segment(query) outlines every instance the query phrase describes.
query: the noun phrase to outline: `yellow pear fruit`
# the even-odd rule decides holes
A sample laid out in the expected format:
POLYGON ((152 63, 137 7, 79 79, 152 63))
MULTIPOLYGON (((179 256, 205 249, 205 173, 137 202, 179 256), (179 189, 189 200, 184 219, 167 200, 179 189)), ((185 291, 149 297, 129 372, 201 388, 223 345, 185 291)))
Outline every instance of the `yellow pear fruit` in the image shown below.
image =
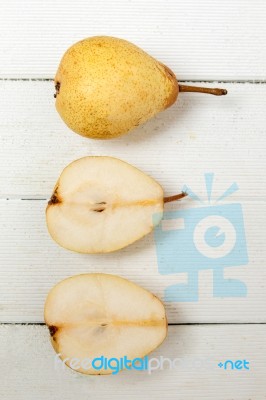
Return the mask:
POLYGON ((133 44, 125 40, 112 37, 100 36, 85 39, 76 43, 67 50, 62 59, 55 77, 56 101, 56 109, 68 127, 80 135, 97 139, 107 139, 116 137, 126 133, 149 119, 159 112, 171 106, 175 101, 180 91, 194 91, 208 93, 216 95, 223 95, 227 93, 225 89, 214 89, 202 88, 179 85, 173 72, 167 67, 133 44))

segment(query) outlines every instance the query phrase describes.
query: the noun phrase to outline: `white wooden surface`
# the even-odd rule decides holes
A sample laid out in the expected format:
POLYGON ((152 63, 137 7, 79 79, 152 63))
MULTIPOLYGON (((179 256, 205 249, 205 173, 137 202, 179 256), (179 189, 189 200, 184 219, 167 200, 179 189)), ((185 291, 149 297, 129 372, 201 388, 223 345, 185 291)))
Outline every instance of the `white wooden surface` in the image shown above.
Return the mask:
MULTIPOLYGON (((43 306, 47 293, 52 286, 64 278, 76 274, 90 272, 99 272, 114 273, 132 280, 150 290, 162 298, 166 287, 172 284, 186 282, 188 278, 186 273, 171 275, 159 275, 153 234, 121 251, 105 255, 82 255, 64 250, 51 240, 45 225, 45 211, 46 201, 12 200, 7 201, 3 200, 0 204, 1 246, 1 272, 0 291, 1 305, 0 316, 2 322, 43 322, 43 306)), ((250 261, 247 266, 225 268, 225 278, 241 279, 247 286, 248 294, 246 298, 213 298, 212 270, 199 271, 199 302, 171 303, 166 303, 168 319, 170 323, 251 322, 266 322, 265 308, 266 300, 266 292, 265 288, 266 272, 264 264, 266 255, 265 246, 265 236, 260 236, 258 232, 262 225, 266 226, 266 207, 265 202, 259 201, 243 201, 250 261)))
MULTIPOLYGON (((124 159, 140 168, 158 180, 169 194, 181 189, 184 184, 191 185, 199 195, 205 195, 203 176, 204 172, 214 172, 216 176, 214 196, 220 195, 233 181, 237 181, 240 190, 234 194, 234 199, 243 199, 261 200, 265 199, 266 181, 260 175, 265 165, 265 134, 266 84, 250 84, 220 83, 220 86, 228 88, 229 95, 217 98, 209 95, 181 93, 177 103, 172 107, 127 135, 116 139, 106 141, 90 140, 74 134, 66 127, 55 110, 53 95, 54 91, 53 82, 33 81, 0 81, 0 122, 1 136, 0 159, 0 193, 2 198, 48 198, 57 179, 63 168, 73 160, 88 155, 108 155, 124 159)), ((217 82, 207 85, 217 86, 217 82)))
POLYGON ((47 329, 43 326, 13 326, 3 325, 0 329, 0 354, 3 354, 5 362, 0 364, 0 371, 3 381, 0 388, 3 399, 52 400, 63 399, 67 400, 80 399, 132 399, 145 398, 149 399, 186 400, 196 399, 209 400, 223 400, 227 399, 242 400, 254 399, 259 400, 264 400, 266 391, 265 374, 265 355, 266 351, 265 338, 266 330, 264 325, 219 325, 185 326, 170 326, 168 338, 161 347, 152 354, 153 357, 177 358, 177 369, 154 370, 150 375, 145 371, 123 371, 117 375, 103 376, 86 376, 73 372, 69 369, 62 370, 61 366, 55 367, 54 353, 49 342, 47 329), (250 370, 225 370, 218 367, 218 362, 223 362, 228 359, 237 360, 246 359, 249 363, 250 370))
POLYGON ((177 1, 149 0, 145 1, 139 0, 95 0, 91 1, 83 0, 72 1, 56 0, 4 0, 1 9, 0 24, 2 33, 0 45, 1 59, 0 74, 6 77, 53 77, 58 63, 65 49, 74 42, 84 37, 102 34, 121 37, 134 42, 174 69, 179 78, 185 80, 193 79, 244 80, 265 79, 265 59, 266 55, 265 42, 265 0, 214 0, 203 0, 199 2, 195 0, 177 1))
MULTIPOLYGON (((265 344, 266 300, 265 282, 266 234, 265 192, 266 108, 266 4, 263 0, 209 1, 118 0, 34 1, 4 0, 1 5, 0 20, 0 316, 0 323, 15 323, 0 326, 0 377, 0 398, 9 399, 138 398, 201 399, 266 399, 266 348, 265 344), (46 294, 55 283, 70 275, 91 271, 102 271, 119 274, 140 284, 161 297, 166 286, 187 280, 187 274, 159 275, 153 234, 118 253, 102 256, 89 256, 72 253, 62 249, 52 242, 46 231, 44 213, 46 201, 62 168, 73 160, 86 155, 110 155, 122 158, 147 172, 161 183, 167 194, 179 191, 186 183, 200 196, 204 196, 204 172, 215 172, 214 198, 220 195, 235 181, 240 189, 224 203, 239 202, 243 208, 249 263, 244 266, 225 268, 225 278, 241 279, 247 286, 248 293, 246 298, 213 298, 212 270, 199 272, 199 302, 165 303, 170 324, 190 324, 170 326, 168 339, 154 354, 196 360, 207 355, 214 364, 208 369, 196 369, 183 365, 177 371, 163 370, 150 375, 129 372, 101 379, 80 376, 68 370, 60 373, 54 371, 53 354, 45 327, 37 324, 43 321, 42 309, 46 294), (87 140, 72 133, 61 121, 54 108, 52 79, 62 54, 70 44, 85 37, 100 34, 119 36, 134 42, 171 67, 180 79, 185 81, 209 81, 204 85, 226 87, 229 93, 224 99, 194 94, 183 94, 174 106, 127 136, 106 142, 87 140), (253 365, 250 371, 223 371, 217 367, 218 361, 229 359, 249 358, 253 365), (20 325, 29 322, 34 325, 20 325)), ((177 207, 184 209, 198 206, 187 199, 177 207)))

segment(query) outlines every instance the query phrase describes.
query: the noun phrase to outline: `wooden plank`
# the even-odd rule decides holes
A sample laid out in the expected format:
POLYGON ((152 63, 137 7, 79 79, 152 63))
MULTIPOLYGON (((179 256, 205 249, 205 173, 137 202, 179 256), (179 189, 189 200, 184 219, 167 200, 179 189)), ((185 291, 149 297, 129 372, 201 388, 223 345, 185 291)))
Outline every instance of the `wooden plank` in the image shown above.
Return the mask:
MULTIPOLYGON (((0 322, 43 322, 43 307, 46 296, 51 287, 64 278, 77 274, 92 272, 102 272, 120 275, 141 285, 164 300, 165 289, 171 285, 186 283, 190 279, 196 277, 188 267, 169 275, 162 275, 158 268, 161 258, 156 253, 156 244, 153 233, 132 245, 118 252, 105 255, 84 255, 71 252, 60 247, 50 238, 45 225, 45 211, 46 201, 1 200, 0 205, 0 308, 0 322)), ((234 261, 230 267, 224 268, 224 278, 238 279, 246 285, 248 294, 235 297, 237 293, 215 296, 214 290, 220 287, 221 281, 215 280, 216 284, 213 283, 213 272, 219 272, 219 260, 213 264, 213 269, 205 270, 199 265, 199 286, 187 291, 198 298, 191 301, 173 301, 166 302, 167 313, 170 323, 266 322, 265 308, 266 300, 265 284, 266 280, 265 260, 266 256, 265 240, 266 212, 266 203, 262 201, 246 201, 242 203, 249 261, 245 265, 235 266, 234 261)), ((193 202, 186 199, 178 208, 189 209, 193 202)), ((198 253, 191 254, 192 266, 198 266, 198 253)), ((182 265, 185 247, 176 256, 177 262, 182 265)), ((228 205, 237 203, 233 199, 224 204, 228 205)), ((179 286, 177 293, 181 290, 179 286)))
POLYGON ((190 185, 200 195, 204 195, 205 189, 203 175, 207 172, 214 172, 216 176, 214 196, 219 196, 235 180, 241 189, 235 196, 246 199, 264 199, 266 187, 264 176, 265 162, 265 111, 266 85, 258 84, 223 84, 229 91, 227 97, 217 98, 213 96, 194 94, 180 94, 180 99, 174 106, 129 134, 111 141, 97 141, 84 138, 71 132, 61 120, 54 107, 53 83, 40 81, 23 82, 19 81, 1 81, 0 86, 0 198, 46 198, 50 196, 54 185, 63 168, 74 160, 87 155, 108 155, 121 158, 135 165, 158 180, 168 194, 179 191, 184 184, 190 185))
MULTIPOLYGON (((5 377, 0 386, 0 397, 6 399, 100 399, 104 398, 205 399, 261 400, 266 398, 265 372, 266 346, 265 336, 266 272, 264 267, 266 255, 265 148, 265 109, 266 85, 254 83, 265 80, 266 58, 265 28, 266 6, 264 0, 225 0, 221 2, 185 0, 154 1, 130 0, 94 0, 58 1, 10 0, 3 2, 0 15, 1 32, 0 51, 1 56, 0 77, 0 322, 25 323, 43 322, 43 305, 49 289, 60 280, 75 274, 90 272, 116 273, 147 288, 165 301, 168 319, 171 324, 211 323, 213 325, 171 325, 166 342, 151 356, 179 358, 178 367, 152 373, 127 371, 115 376, 103 377, 86 377, 73 372, 54 368, 54 356, 46 327, 38 325, 0 325, 0 374, 5 377), (169 285, 186 284, 192 275, 189 269, 176 269, 174 274, 162 275, 159 268, 160 259, 156 251, 156 241, 153 234, 117 253, 97 256, 76 254, 58 247, 47 234, 44 214, 46 201, 62 168, 70 162, 85 155, 107 155, 119 157, 135 165, 158 180, 169 195, 187 185, 206 200, 204 173, 215 173, 212 203, 203 205, 207 211, 234 181, 240 190, 220 203, 221 207, 238 204, 242 207, 249 260, 238 266, 234 262, 224 269, 224 278, 238 280, 247 288, 247 296, 235 297, 233 291, 214 296, 223 281, 217 274, 221 267, 216 262, 210 270, 198 266, 198 285, 192 293, 199 298, 188 301, 166 301, 164 294, 169 285), (88 140, 71 133, 60 119, 54 108, 53 83, 42 78, 53 78, 63 52, 75 41, 98 33, 122 37, 136 43, 152 55, 171 67, 181 81, 199 80, 247 81, 251 83, 205 83, 205 86, 225 86, 230 93, 224 98, 183 93, 178 103, 129 135, 112 141, 104 142, 88 140), (225 370, 217 365, 228 359, 250 361, 250 370, 225 370), (5 81, 9 79, 42 79, 31 81, 5 81)), ((187 198, 182 204, 167 206, 167 210, 197 211, 202 205, 187 198)), ((182 266, 183 250, 175 256, 182 266)))
POLYGON ((167 4, 162 0, 144 2, 140 0, 117 0, 110 2, 103 0, 54 1, 50 0, 43 2, 31 0, 10 0, 3 2, 0 15, 1 35, 0 51, 2 55, 0 73, 1 77, 53 77, 62 54, 71 44, 85 37, 102 34, 121 37, 134 42, 171 67, 180 79, 187 80, 195 79, 242 80, 265 79, 266 42, 265 44, 266 27, 265 25, 266 7, 264 0, 243 0, 216 2, 206 0, 199 2, 192 0, 168 0, 167 4))
POLYGON ((75 398, 82 399, 100 399, 105 398, 132 399, 141 398, 188 400, 194 399, 219 400, 229 399, 240 400, 264 400, 266 391, 265 376, 266 341, 265 343, 266 325, 258 325, 170 326, 168 337, 161 347, 151 354, 149 357, 177 359, 175 363, 176 367, 171 369, 165 362, 163 370, 155 370, 150 374, 146 371, 123 371, 116 375, 104 376, 87 376, 79 374, 67 368, 63 369, 59 366, 55 367, 55 354, 49 342, 48 332, 45 326, 18 326, 1 325, 0 330, 0 351, 1 357, 0 372, 3 377, 0 389, 1 398, 8 400, 19 400, 24 399, 31 400, 62 399, 69 400, 75 398), (228 360, 247 360, 249 369, 235 370, 219 368, 218 363, 228 360))

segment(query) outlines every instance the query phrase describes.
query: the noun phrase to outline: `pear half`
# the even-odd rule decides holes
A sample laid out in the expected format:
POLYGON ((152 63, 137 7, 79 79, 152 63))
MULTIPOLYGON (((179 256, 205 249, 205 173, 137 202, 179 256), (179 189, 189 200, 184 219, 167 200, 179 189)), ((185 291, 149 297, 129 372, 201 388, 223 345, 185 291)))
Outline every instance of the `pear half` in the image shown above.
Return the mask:
POLYGON ((164 202, 181 198, 185 193, 169 198, 163 198, 163 189, 156 181, 128 163, 115 158, 104 156, 92 156, 82 158, 73 162, 64 169, 55 187, 54 192, 48 204, 46 211, 47 226, 50 234, 57 243, 67 249, 82 253, 106 253, 120 249, 134 242, 150 232, 160 221, 163 215, 164 202))
POLYGON ((180 85, 177 80, 174 73, 167 67, 133 44, 123 39, 105 36, 96 36, 79 41, 69 48, 64 54, 55 77, 55 85, 56 109, 69 128, 83 136, 99 139, 105 139, 117 137, 129 131, 148 120, 156 114, 172 105, 176 100, 179 92, 190 91, 208 93, 216 95, 223 95, 227 93, 224 89, 203 88, 180 85))
POLYGON ((102 357, 109 359, 114 358, 120 359, 126 356, 130 361, 136 358, 142 358, 159 346, 167 336, 167 321, 163 304, 156 296, 135 284, 118 276, 99 273, 90 273, 71 277, 60 282, 49 293, 45 305, 44 318, 50 332, 52 345, 66 365, 73 369, 86 374, 111 374, 114 369, 104 367, 99 370, 94 368, 86 361, 102 357))

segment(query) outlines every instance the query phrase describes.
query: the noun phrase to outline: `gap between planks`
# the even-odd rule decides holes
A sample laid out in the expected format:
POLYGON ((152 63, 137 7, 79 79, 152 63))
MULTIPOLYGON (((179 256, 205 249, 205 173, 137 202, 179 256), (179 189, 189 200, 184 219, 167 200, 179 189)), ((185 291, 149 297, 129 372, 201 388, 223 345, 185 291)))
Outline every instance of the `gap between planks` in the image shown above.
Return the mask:
MULTIPOLYGON (((233 79, 225 80, 227 79, 219 80, 197 79, 195 80, 191 79, 188 79, 184 80, 178 80, 179 83, 184 83, 188 82, 195 83, 206 83, 237 84, 266 84, 266 79, 258 79, 250 80, 246 79, 240 80, 231 80, 233 79)), ((0 81, 25 81, 29 82, 32 81, 36 81, 53 82, 55 78, 51 77, 29 77, 25 78, 15 77, 0 77, 0 81)))
MULTIPOLYGON (((200 323, 168 323, 168 326, 208 326, 217 325, 221 326, 228 325, 266 325, 266 322, 234 322, 222 323, 218 322, 206 323, 202 322, 200 323)), ((43 322, 13 322, 15 323, 7 322, 1 322, 0 325, 17 326, 45 326, 47 325, 43 322)))

